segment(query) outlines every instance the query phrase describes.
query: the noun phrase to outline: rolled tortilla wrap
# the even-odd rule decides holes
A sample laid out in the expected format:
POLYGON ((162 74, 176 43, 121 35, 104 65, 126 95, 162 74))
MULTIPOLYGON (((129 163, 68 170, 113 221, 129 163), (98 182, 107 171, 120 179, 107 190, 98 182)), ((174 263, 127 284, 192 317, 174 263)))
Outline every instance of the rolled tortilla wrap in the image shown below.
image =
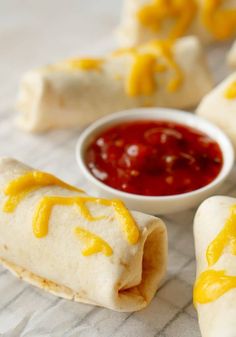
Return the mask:
POLYGON ((168 1, 164 0, 124 0, 123 14, 120 26, 117 33, 120 46, 131 47, 150 40, 159 38, 163 39, 174 39, 188 35, 196 35, 203 43, 208 43, 214 40, 225 40, 236 36, 236 0, 222 0, 218 1, 206 0, 181 0, 177 1, 173 0, 168 1))
POLYGON ((230 138, 235 148, 236 148, 236 130, 235 126, 236 120, 236 72, 229 76, 221 83, 202 99, 196 111, 197 114, 207 119, 221 128, 230 138))
POLYGON ((234 68, 236 68, 236 39, 232 46, 227 56, 227 61, 229 65, 230 66, 234 68))
POLYGON ((212 88, 212 80, 205 62, 202 49, 198 40, 192 37, 179 40, 174 45, 158 41, 152 42, 135 49, 118 50, 103 59, 73 59, 29 72, 24 77, 21 84, 18 102, 19 117, 17 122, 21 128, 30 131, 42 131, 52 128, 61 128, 82 126, 106 114, 124 109, 145 106, 154 106, 182 108, 193 106, 212 88))
POLYGON ((0 160, 0 205, 1 209, 0 226, 0 258, 2 263, 19 277, 26 281, 58 296, 85 303, 97 305, 120 311, 135 311, 144 308, 152 299, 164 275, 166 267, 167 245, 167 237, 165 225, 160 219, 137 212, 129 212, 121 201, 100 199, 90 197, 81 191, 64 183, 53 176, 33 169, 13 159, 4 158, 0 160))
POLYGON ((236 311, 236 237, 235 231, 236 225, 236 199, 222 196, 215 196, 204 201, 197 211, 194 223, 194 231, 197 267, 197 272, 196 281, 194 289, 194 300, 198 313, 200 328, 203 337, 236 337, 236 327, 235 323, 236 311))

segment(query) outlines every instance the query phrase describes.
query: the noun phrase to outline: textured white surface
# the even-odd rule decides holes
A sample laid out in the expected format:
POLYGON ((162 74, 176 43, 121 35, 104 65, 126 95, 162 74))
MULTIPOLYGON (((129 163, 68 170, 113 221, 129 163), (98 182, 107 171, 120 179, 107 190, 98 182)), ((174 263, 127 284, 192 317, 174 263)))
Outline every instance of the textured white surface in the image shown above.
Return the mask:
MULTIPOLYGON (((30 68, 76 54, 101 53, 114 45, 112 34, 119 20, 121 0, 42 0, 38 1, 28 0, 3 0, 0 4, 0 149, 0 155, 12 156, 41 169, 54 173, 71 183, 76 183, 85 187, 85 183, 81 179, 76 164, 74 150, 79 131, 58 131, 42 135, 29 135, 17 130, 13 124, 15 97, 20 76, 30 68)), ((194 210, 166 217, 169 234, 170 245, 168 275, 159 292, 149 307, 143 311, 132 314, 116 313, 108 310, 58 299, 26 284, 17 279, 0 267, 0 336, 9 337, 136 337, 200 337, 195 312, 192 305, 192 284, 194 280, 195 267, 192 228, 194 210)), ((209 60, 218 83, 227 73, 225 62, 225 53, 230 46, 225 45, 220 48, 214 45, 208 52, 209 60)), ((234 172, 223 188, 225 194, 236 196, 236 175, 234 172)))

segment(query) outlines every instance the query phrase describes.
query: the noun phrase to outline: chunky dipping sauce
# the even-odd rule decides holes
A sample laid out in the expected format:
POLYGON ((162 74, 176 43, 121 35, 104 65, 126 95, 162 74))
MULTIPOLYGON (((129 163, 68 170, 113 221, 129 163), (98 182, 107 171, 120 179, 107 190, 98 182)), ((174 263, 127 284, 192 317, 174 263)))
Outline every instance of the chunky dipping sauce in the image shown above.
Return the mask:
POLYGON ((208 184, 214 180, 221 170, 223 163, 223 157, 219 145, 212 139, 205 134, 197 130, 184 125, 168 121, 141 120, 119 124, 104 131, 92 142, 87 151, 85 160, 89 169, 94 176, 104 183, 116 189, 126 192, 140 195, 151 196, 166 196, 184 193, 196 190, 208 184))

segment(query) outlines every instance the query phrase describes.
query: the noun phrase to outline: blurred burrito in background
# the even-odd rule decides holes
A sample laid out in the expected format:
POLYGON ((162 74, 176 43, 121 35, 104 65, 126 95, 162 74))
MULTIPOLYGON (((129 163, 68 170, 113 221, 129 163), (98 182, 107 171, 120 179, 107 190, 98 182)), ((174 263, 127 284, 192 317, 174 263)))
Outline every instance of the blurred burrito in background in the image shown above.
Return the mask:
POLYGON ((53 128, 81 127, 104 115, 117 111, 130 108, 149 106, 176 108, 185 108, 194 106, 212 87, 212 81, 204 57, 201 45, 197 38, 189 37, 178 40, 174 43, 159 41, 154 41, 138 47, 120 49, 103 58, 72 59, 28 72, 22 79, 17 106, 19 112, 18 119, 18 125, 26 131, 43 131, 53 128))

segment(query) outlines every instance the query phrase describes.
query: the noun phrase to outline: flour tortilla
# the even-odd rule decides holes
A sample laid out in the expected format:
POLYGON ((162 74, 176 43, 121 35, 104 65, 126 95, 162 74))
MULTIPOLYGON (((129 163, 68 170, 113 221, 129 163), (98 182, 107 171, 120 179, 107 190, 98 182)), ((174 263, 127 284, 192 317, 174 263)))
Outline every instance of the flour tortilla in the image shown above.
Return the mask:
POLYGON ((116 218, 112 207, 99 205, 92 203, 87 204, 91 213, 95 215, 106 215, 105 219, 98 220, 91 222, 84 219, 74 206, 55 206, 50 216, 49 229, 47 236, 40 238, 35 237, 32 230, 32 219, 36 205, 46 195, 62 196, 85 195, 82 193, 72 192, 60 187, 54 186, 44 187, 30 193, 22 200, 13 213, 6 213, 1 210, 6 198, 4 189, 10 181, 33 169, 13 159, 3 157, 0 161, 0 262, 20 278, 38 287, 61 297, 77 301, 101 306, 115 310, 127 312, 139 310, 147 306, 155 294, 166 269, 167 249, 167 235, 164 223, 158 218, 137 212, 131 212, 140 231, 140 238, 137 244, 132 245, 125 239, 124 234, 116 218), (81 255, 84 245, 72 231, 77 226, 89 230, 107 241, 113 250, 113 255, 108 257, 100 253, 86 256, 81 255))
MULTIPOLYGON (((197 278, 199 274, 207 269, 206 250, 209 245, 223 228, 227 219, 230 214, 230 207, 236 204, 236 199, 223 196, 215 196, 204 201, 197 211, 194 222, 194 232, 197 268, 197 278)), ((214 301, 206 304, 197 304, 197 308, 200 328, 201 329, 202 337, 235 337, 236 335, 235 321, 236 313, 236 289, 232 289, 214 301)), ((210 269, 219 270, 225 270, 227 275, 236 276, 236 256, 231 255, 228 248, 221 257, 210 269)))
POLYGON ((228 135, 231 140, 233 144, 236 150, 236 127, 235 129, 236 121, 236 99, 229 99, 225 98, 225 92, 230 85, 236 80, 236 72, 235 72, 229 76, 202 99, 196 111, 197 114, 215 124, 219 127, 228 135))
POLYGON ((31 71, 24 76, 21 83, 17 106, 19 113, 17 120, 18 126, 27 131, 40 132, 55 128, 75 128, 81 127, 107 114, 125 109, 147 106, 153 106, 175 108, 188 108, 196 105, 204 95, 212 89, 212 79, 205 61, 201 45, 195 37, 188 37, 177 41, 173 47, 174 58, 182 71, 184 79, 182 85, 174 92, 168 92, 166 87, 173 75, 173 69, 156 75, 156 92, 149 96, 130 97, 125 91, 125 83, 133 62, 133 56, 129 54, 124 54, 118 57, 107 56, 100 70, 69 70, 57 65, 45 67, 31 71))

